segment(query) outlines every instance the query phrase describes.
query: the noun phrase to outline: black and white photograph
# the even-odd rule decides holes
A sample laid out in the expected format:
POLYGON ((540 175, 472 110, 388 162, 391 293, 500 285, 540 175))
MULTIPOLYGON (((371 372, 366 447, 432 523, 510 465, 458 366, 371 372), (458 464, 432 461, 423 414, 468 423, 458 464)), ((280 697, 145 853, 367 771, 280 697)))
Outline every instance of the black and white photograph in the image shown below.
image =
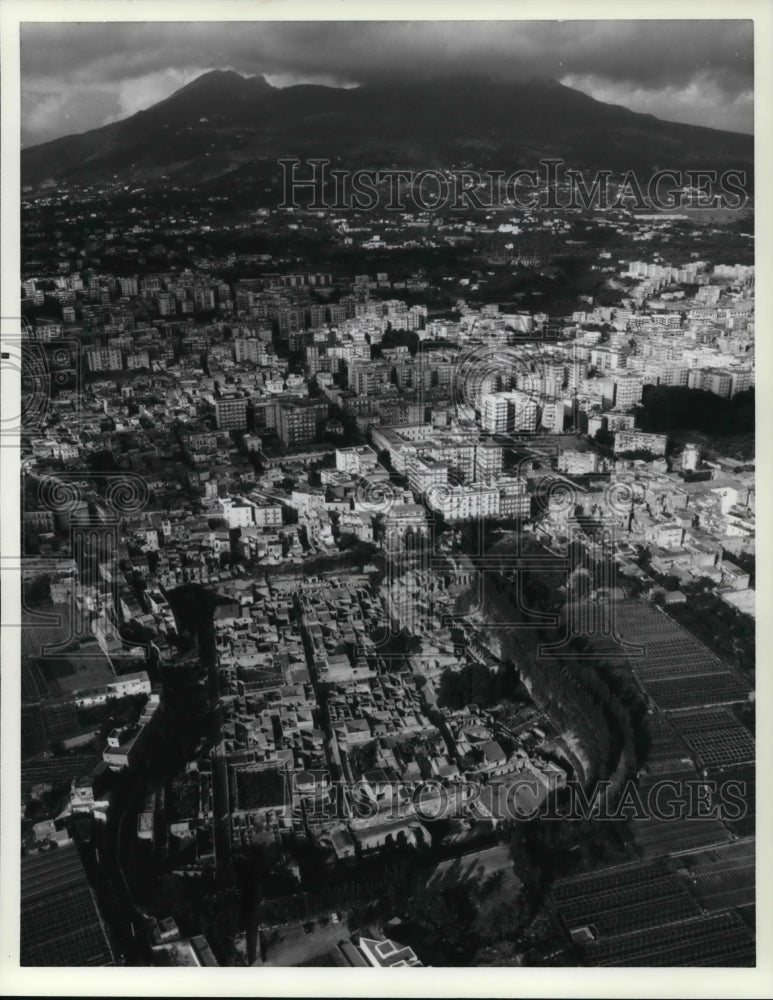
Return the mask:
POLYGON ((161 996, 182 968, 241 969, 252 995, 267 991, 268 976, 310 971, 340 995, 359 968, 381 989, 390 969, 452 970, 447 989, 501 969, 511 995, 562 970, 565 997, 588 969, 598 990, 617 968, 619 997, 647 988, 639 970, 694 970, 680 995, 737 977, 739 996, 759 966, 757 821, 756 650, 767 588, 757 585, 755 230, 755 109, 755 53, 757 4, 726 6, 723 18, 653 17, 589 18, 579 2, 520 19, 517 2, 490 19, 424 4, 421 19, 358 19, 356 4, 322 5, 327 21, 255 4, 254 20, 195 20, 183 4, 160 4, 166 20, 71 15, 64 4, 31 4, 17 12, 18 101, 3 98, 3 143, 16 141, 13 191, 4 172, 4 234, 12 213, 19 231, 4 245, 2 322, 3 882, 12 886, 2 929, 19 969, 109 967, 118 991, 123 968, 164 968, 161 996))

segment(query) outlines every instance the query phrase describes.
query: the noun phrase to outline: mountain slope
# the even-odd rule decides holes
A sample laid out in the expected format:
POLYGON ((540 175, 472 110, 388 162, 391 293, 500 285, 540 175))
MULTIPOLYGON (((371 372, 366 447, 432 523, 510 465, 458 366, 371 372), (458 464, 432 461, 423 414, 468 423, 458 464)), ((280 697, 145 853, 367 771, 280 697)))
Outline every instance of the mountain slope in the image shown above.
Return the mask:
POLYGON ((449 167, 469 163, 483 169, 510 171, 521 165, 536 166, 541 156, 559 157, 576 168, 647 171, 658 168, 752 169, 754 140, 750 136, 667 122, 602 102, 552 81, 501 82, 475 77, 417 83, 382 84, 346 90, 312 85, 275 89, 261 77, 244 78, 232 71, 211 71, 159 103, 124 120, 78 135, 68 136, 21 151, 22 184, 36 186, 46 181, 82 184, 108 180, 147 181, 167 176, 193 182, 218 176, 254 160, 287 156, 332 158, 347 166, 449 167))

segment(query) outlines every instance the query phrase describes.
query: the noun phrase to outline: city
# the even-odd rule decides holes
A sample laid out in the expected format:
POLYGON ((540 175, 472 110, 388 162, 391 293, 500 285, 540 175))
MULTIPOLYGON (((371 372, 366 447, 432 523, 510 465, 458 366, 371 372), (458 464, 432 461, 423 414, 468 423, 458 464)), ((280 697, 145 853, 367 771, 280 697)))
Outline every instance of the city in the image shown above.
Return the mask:
MULTIPOLYGON (((538 197, 532 206, 340 207, 328 187, 287 195, 276 159, 204 179, 151 170, 76 178, 74 160, 48 152, 50 175, 22 150, 20 338, 13 344, 21 371, 21 965, 26 966, 492 967, 755 966, 755 292, 753 187, 738 206, 652 211, 623 195, 602 206, 538 197)), ((214 116, 225 74, 213 71, 179 91, 214 116)))

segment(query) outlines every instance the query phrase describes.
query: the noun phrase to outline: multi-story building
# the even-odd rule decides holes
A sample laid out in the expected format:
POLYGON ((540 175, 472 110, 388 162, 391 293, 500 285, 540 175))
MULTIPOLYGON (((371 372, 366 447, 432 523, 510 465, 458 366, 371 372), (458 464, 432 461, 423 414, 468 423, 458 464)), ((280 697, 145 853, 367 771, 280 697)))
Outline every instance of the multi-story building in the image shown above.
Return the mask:
POLYGON ((281 338, 287 339, 291 333, 300 331, 305 328, 305 318, 302 310, 298 308, 285 307, 273 310, 273 318, 278 332, 281 338))
POLYGON ((603 413, 596 412, 588 414, 588 428, 587 432, 589 437, 594 437, 601 428, 613 434, 616 430, 629 430, 634 428, 635 424, 635 415, 631 413, 619 412, 615 410, 611 410, 603 413))
POLYGON ((392 364, 387 362, 354 361, 347 365, 348 386, 361 396, 375 395, 381 392, 391 384, 392 364))
POLYGON ((574 450, 567 450, 559 453, 557 464, 558 471, 572 475, 584 475, 599 472, 601 464, 599 455, 593 451, 582 452, 574 450))
POLYGON ((562 433, 568 408, 566 403, 562 400, 545 399, 542 403, 540 414, 540 426, 546 430, 555 433, 562 433))
POLYGON ((427 499, 430 507, 438 512, 448 521, 470 520, 485 517, 498 517, 500 513, 500 489, 495 486, 489 486, 479 483, 473 483, 468 485, 449 486, 428 490, 427 499))
POLYGON ((342 323, 347 317, 348 312, 347 307, 343 302, 338 304, 329 304, 326 309, 327 316, 327 320, 329 323, 334 325, 342 323))
POLYGON ((86 353, 88 368, 92 371, 104 371, 119 370, 123 368, 121 350, 114 348, 91 348, 86 353))
POLYGON ((481 399, 481 427, 489 433, 502 433, 508 431, 535 431, 538 425, 539 415, 538 401, 528 393, 516 389, 507 392, 482 394, 481 399))
POLYGON ((512 410, 513 416, 512 430, 517 431, 536 431, 539 418, 539 406, 535 399, 523 393, 513 392, 512 410))
POLYGON ((102 754, 102 758, 111 770, 120 770, 135 763, 142 754, 150 734, 162 712, 162 705, 159 693, 152 692, 137 723, 112 730, 107 737, 107 745, 102 754))
POLYGON ((521 477, 505 477, 499 479, 496 485, 500 494, 500 516, 504 518, 528 518, 531 512, 531 499, 527 492, 526 480, 521 477))
POLYGON ((307 346, 305 350, 305 370, 308 377, 312 378, 320 373, 333 371, 333 357, 327 352, 325 347, 316 344, 307 346))
POLYGON ((614 450, 616 454, 625 452, 642 450, 647 451, 654 455, 665 455, 667 444, 667 435, 661 434, 649 433, 633 429, 635 430, 617 431, 614 438, 614 450))
POLYGON ((247 409, 248 401, 246 397, 223 397, 215 400, 216 419, 218 428, 226 430, 244 430, 247 426, 247 409))
POLYGON ((741 392, 748 390, 754 386, 754 375, 751 368, 729 368, 729 372, 731 380, 730 396, 732 397, 741 392))
POLYGON ((35 532, 54 532, 54 515, 52 510, 42 510, 40 511, 24 511, 23 520, 25 527, 29 526, 35 532))
POLYGON ((432 440, 427 447, 427 454, 435 460, 448 466, 450 474, 462 482, 474 480, 476 446, 474 441, 466 435, 440 436, 432 440))
POLYGON ((481 397, 481 425, 484 431, 491 433, 502 433, 508 431, 508 418, 509 410, 508 401, 504 393, 491 393, 481 397))
POLYGON ((591 365, 601 371, 617 370, 626 366, 627 354, 626 350, 600 346, 592 349, 591 354, 591 365))
POLYGON ((130 276, 128 277, 122 277, 118 278, 118 285, 122 296, 137 296, 139 292, 138 280, 136 276, 130 276))
POLYGON ((475 449, 475 462, 474 479, 480 482, 487 482, 501 474, 503 466, 503 447, 493 442, 478 442, 475 449))
POLYGON ((149 351, 143 350, 126 354, 126 365, 127 369, 136 369, 149 368, 150 364, 149 351))
POLYGON ((712 393, 722 398, 729 398, 731 394, 732 380, 729 371, 722 369, 708 368, 710 369, 697 369, 690 372, 688 384, 690 388, 698 388, 712 393))
POLYGON ((177 301, 174 295, 169 292, 161 292, 156 297, 156 301, 160 316, 166 316, 175 315, 177 311, 177 301))
POLYGON ((217 303, 214 288, 207 286, 197 286, 194 290, 193 297, 195 307, 197 311, 210 311, 215 310, 217 303))
POLYGON ((253 506, 254 521, 257 527, 277 527, 282 525, 282 508, 281 504, 267 504, 257 504, 253 506))
POLYGON ((311 403, 293 404, 286 403, 279 406, 277 430, 282 443, 288 448, 302 444, 307 444, 313 441, 319 429, 328 417, 329 410, 328 403, 309 402, 311 403))
POLYGON ((305 312, 305 320, 307 327, 312 328, 320 327, 325 324, 326 316, 326 311, 327 307, 323 304, 319 304, 313 303, 306 307, 305 312))
POLYGON ((408 480, 411 487, 416 493, 424 494, 434 486, 445 486, 448 482, 448 466, 429 457, 415 457, 408 465, 408 480))
POLYGON ((237 363, 249 362, 254 364, 258 364, 258 357, 262 349, 265 350, 265 346, 259 340, 251 338, 238 338, 233 341, 234 359, 237 363))
POLYGON ((678 387, 688 387, 690 369, 686 366, 670 364, 662 364, 656 367, 657 379, 655 384, 678 387))
POLYGON ((365 445, 339 449, 336 449, 336 468, 340 471, 355 475, 365 475, 367 471, 375 467, 378 461, 377 453, 370 447, 365 445))
POLYGON ((573 348, 572 352, 573 356, 567 366, 567 386, 571 389, 578 389, 581 384, 585 381, 590 365, 588 359, 579 356, 581 348, 573 348))
POLYGON ((614 377, 614 407, 619 410, 627 410, 641 403, 643 383, 639 377, 631 375, 619 375, 614 377))
POLYGON ((220 505, 224 517, 231 529, 236 528, 247 527, 255 523, 254 514, 254 505, 248 501, 241 499, 234 499, 229 497, 221 500, 220 505))

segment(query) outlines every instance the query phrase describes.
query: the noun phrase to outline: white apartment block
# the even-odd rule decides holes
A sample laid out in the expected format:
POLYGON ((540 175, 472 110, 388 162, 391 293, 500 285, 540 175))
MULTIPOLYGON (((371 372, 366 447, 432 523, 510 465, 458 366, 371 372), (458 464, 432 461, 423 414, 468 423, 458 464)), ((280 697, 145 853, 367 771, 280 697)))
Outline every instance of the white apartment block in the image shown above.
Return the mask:
POLYGON ((362 476, 377 465, 378 459, 376 452, 368 445, 336 449, 336 469, 349 474, 362 476))
POLYGON ((498 487, 474 483, 470 485, 442 487, 428 492, 427 499, 430 507, 440 513, 448 521, 470 520, 485 517, 498 517, 500 513, 500 491, 498 487))

